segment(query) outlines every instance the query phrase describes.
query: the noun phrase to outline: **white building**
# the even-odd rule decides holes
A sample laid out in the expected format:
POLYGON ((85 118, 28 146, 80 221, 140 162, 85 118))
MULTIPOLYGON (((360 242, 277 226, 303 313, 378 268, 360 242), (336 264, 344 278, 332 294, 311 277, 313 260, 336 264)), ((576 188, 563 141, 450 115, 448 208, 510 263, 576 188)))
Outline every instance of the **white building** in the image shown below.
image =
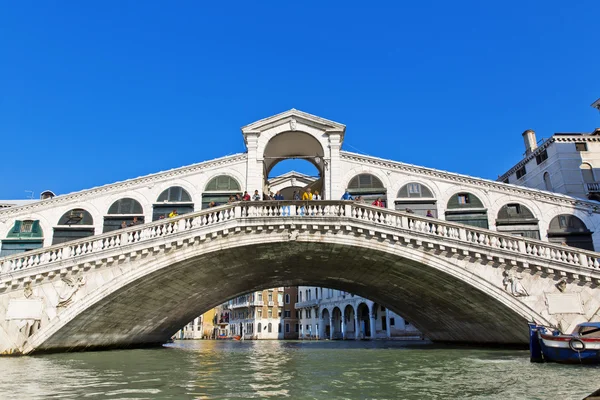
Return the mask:
POLYGON ((300 329, 300 339, 379 339, 402 338, 418 338, 422 335, 415 327, 394 312, 379 304, 359 296, 343 291, 328 288, 302 286, 298 287, 298 301, 295 306, 299 311, 300 329))

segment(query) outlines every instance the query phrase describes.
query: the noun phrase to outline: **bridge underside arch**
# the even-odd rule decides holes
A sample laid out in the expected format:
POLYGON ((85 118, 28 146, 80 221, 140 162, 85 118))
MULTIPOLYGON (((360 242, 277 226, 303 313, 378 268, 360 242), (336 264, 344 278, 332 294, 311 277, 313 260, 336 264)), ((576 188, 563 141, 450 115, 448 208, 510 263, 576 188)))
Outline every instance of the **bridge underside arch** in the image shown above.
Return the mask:
POLYGON ((228 299, 247 292, 271 287, 303 285, 330 287, 358 294, 377 302, 406 317, 428 337, 435 341, 482 343, 526 343, 528 338, 525 318, 494 297, 455 276, 414 260, 376 249, 322 242, 285 241, 248 245, 238 240, 238 245, 199 255, 201 250, 192 250, 186 255, 163 255, 163 261, 151 257, 143 261, 145 266, 140 267, 154 270, 111 292, 105 288, 99 288, 98 301, 89 304, 63 326, 46 331, 42 330, 29 341, 29 351, 50 351, 70 349, 87 349, 91 347, 125 347, 164 343, 180 328, 195 317, 228 299), (159 268, 151 267, 157 263, 164 265, 159 268))

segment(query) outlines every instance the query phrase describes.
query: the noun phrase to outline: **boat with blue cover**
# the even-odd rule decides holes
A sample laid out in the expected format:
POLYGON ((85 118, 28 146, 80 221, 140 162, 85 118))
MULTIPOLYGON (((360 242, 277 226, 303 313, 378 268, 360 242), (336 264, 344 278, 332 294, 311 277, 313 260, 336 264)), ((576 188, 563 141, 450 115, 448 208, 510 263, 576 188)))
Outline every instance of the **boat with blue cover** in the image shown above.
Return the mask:
POLYGON ((577 325, 571 334, 566 334, 562 333, 558 330, 533 323, 529 323, 531 362, 552 362, 576 364, 600 364, 600 322, 586 322, 577 325))

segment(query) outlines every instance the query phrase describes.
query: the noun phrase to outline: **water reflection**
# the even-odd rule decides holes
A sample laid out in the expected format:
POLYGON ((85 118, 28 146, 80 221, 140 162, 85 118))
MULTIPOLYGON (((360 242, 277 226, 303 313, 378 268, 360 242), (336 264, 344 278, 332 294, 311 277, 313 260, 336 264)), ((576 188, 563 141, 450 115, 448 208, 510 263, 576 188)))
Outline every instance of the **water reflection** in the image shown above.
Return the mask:
POLYGON ((496 399, 518 398, 537 399, 580 399, 600 386, 600 368, 571 366, 530 364, 527 351, 454 348, 396 342, 368 342, 196 341, 177 342, 164 349, 61 354, 35 357, 0 359, 0 398, 5 399, 229 399, 253 398, 354 399, 360 398, 395 399, 446 399, 451 398, 496 399))

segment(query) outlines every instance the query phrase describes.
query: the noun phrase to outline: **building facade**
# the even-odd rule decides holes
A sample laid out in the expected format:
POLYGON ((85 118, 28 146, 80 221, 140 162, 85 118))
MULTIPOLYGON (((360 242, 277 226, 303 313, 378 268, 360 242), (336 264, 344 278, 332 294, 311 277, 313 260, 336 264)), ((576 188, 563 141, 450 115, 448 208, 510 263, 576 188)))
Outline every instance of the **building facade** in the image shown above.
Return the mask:
POLYGON ((299 328, 297 315, 294 306, 294 301, 297 295, 297 287, 278 287, 249 293, 235 298, 227 302, 227 306, 231 309, 230 316, 230 335, 246 339, 297 339, 299 328))
POLYGON ((408 321, 380 304, 344 291, 328 288, 301 286, 298 289, 298 302, 294 305, 299 312, 300 326, 299 339, 328 339, 332 340, 361 339, 421 338, 421 333, 408 321))

